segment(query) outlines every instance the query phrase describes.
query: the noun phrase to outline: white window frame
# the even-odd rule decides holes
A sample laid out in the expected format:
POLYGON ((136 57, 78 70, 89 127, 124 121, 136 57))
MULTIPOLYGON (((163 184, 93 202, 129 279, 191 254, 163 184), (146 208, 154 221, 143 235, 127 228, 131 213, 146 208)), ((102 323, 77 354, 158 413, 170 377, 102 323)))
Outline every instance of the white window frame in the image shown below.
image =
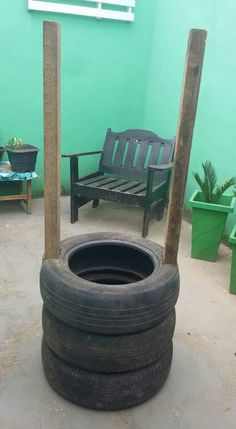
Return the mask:
POLYGON ((127 21, 134 22, 134 14, 133 10, 136 4, 136 0, 84 0, 89 3, 93 3, 96 7, 85 6, 81 6, 70 4, 62 3, 48 2, 41 0, 28 0, 28 11, 39 11, 59 13, 66 14, 79 15, 92 17, 100 19, 109 19, 127 21), (128 9, 123 11, 119 11, 111 9, 102 9, 103 4, 121 6, 128 9))

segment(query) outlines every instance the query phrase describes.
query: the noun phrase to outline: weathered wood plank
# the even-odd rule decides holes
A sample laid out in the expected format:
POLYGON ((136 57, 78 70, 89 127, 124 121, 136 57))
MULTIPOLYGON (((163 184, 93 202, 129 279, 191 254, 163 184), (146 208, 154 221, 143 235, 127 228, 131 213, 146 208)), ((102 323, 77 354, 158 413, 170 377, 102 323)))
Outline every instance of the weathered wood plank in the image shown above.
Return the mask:
MULTIPOLYGON (((79 179, 78 178, 78 182, 83 182, 83 181, 91 178, 100 177, 101 175, 102 174, 98 171, 99 172, 92 173, 85 176, 79 179)), ((103 174, 102 175, 104 178, 103 174)))
POLYGON ((86 187, 86 190, 84 186, 77 188, 77 191, 75 188, 75 192, 79 197, 82 193, 86 192, 86 195, 88 199, 100 199, 110 201, 118 202, 122 202, 126 204, 132 204, 144 207, 146 203, 146 201, 145 197, 130 194, 126 194, 125 192, 112 191, 112 192, 106 189, 100 188, 94 188, 86 187))
POLYGON ((116 140, 115 138, 110 138, 112 139, 107 140, 105 144, 104 151, 103 155, 102 162, 104 166, 110 166, 112 162, 113 154, 115 148, 116 140))
POLYGON ((114 182, 116 179, 117 178, 110 177, 106 177, 104 178, 103 176, 103 180, 99 180, 96 184, 96 182, 89 185, 89 186, 96 187, 100 188, 103 184, 104 185, 114 182))
POLYGON ((125 184, 115 188, 113 191, 116 192, 124 192, 136 186, 137 184, 137 182, 128 182, 125 184))
POLYGON ((105 185, 100 186, 100 188, 104 188, 110 190, 116 189, 115 188, 125 184, 128 183, 128 180, 120 179, 115 178, 115 181, 105 185))
POLYGON ((45 179, 44 190, 45 214, 45 258, 58 258, 60 250, 60 28, 59 24, 55 22, 45 21, 44 24, 44 89, 44 160, 45 179))
POLYGON ((143 170, 149 146, 149 143, 145 141, 140 143, 140 147, 137 160, 135 167, 135 169, 139 170, 139 169, 143 170))
POLYGON ((80 183, 84 185, 89 185, 93 183, 97 182, 104 179, 104 176, 102 175, 98 176, 94 176, 91 178, 86 179, 86 180, 81 179, 79 183, 80 183))
POLYGON ((16 195, 8 195, 0 196, 0 201, 21 200, 27 200, 27 194, 18 194, 16 195))
POLYGON ((124 155, 127 142, 123 139, 120 139, 119 143, 118 144, 114 159, 113 165, 118 167, 122 166, 123 162, 122 163, 124 155))
POLYGON ((28 180, 26 184, 27 194, 27 198, 26 202, 27 208, 27 214, 31 214, 32 212, 32 181, 30 180, 28 180))
POLYGON ((131 168, 133 164, 133 162, 135 155, 137 147, 137 143, 136 145, 133 141, 129 141, 128 144, 128 148, 125 159, 124 164, 124 169, 126 170, 131 168))
POLYGON ((168 264, 176 264, 179 244, 182 216, 186 183, 190 156, 193 132, 196 114, 197 106, 203 62, 207 32, 204 30, 190 30, 185 68, 181 101, 176 141, 176 148, 174 162, 173 179, 170 197, 165 244, 163 263, 168 264))
POLYGON ((151 155, 149 161, 149 165, 153 165, 151 164, 157 165, 157 163, 160 151, 161 143, 154 143, 152 144, 152 148, 151 155))
POLYGON ((142 183, 142 184, 137 183, 137 184, 138 185, 133 188, 125 192, 129 194, 139 195, 140 193, 145 191, 147 187, 147 184, 146 183, 142 183))
MULTIPOLYGON (((162 181, 164 182, 160 182, 159 184, 154 185, 152 189, 152 193, 154 193, 162 188, 166 185, 166 181, 162 181)), ((146 195, 146 189, 145 191, 139 192, 139 194, 137 195, 144 196, 146 195)))

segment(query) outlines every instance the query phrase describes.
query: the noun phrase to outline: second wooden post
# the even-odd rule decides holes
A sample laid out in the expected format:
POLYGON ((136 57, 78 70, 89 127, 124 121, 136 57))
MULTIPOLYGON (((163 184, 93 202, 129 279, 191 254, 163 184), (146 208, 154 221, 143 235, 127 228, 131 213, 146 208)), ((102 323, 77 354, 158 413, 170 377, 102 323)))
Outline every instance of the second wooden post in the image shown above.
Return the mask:
POLYGON ((58 258, 60 250, 60 28, 59 24, 55 22, 45 21, 44 24, 44 161, 44 172, 45 182, 44 186, 45 216, 45 258, 58 258))
POLYGON ((178 126, 176 140, 176 145, 174 163, 173 180, 171 189, 168 213, 166 238, 163 259, 163 263, 176 264, 179 244, 182 215, 187 176, 189 163, 193 132, 196 114, 197 106, 201 77, 207 32, 204 30, 198 30, 194 29, 189 32, 189 37, 184 76, 178 126))

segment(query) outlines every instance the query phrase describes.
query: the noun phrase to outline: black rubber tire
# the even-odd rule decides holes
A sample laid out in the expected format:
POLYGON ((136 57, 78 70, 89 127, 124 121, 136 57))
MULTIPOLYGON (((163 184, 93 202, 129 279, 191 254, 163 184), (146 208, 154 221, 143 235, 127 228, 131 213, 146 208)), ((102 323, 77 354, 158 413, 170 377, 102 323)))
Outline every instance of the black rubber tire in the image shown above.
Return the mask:
POLYGON ((42 322, 45 341, 53 352, 60 358, 69 364, 92 371, 108 373, 125 372, 135 370, 151 364, 162 357, 168 347, 174 333, 175 325, 175 311, 174 309, 166 319, 156 326, 150 329, 139 333, 124 335, 107 335, 87 333, 71 327, 53 316, 44 305, 42 315, 42 322))
POLYGON ((42 346, 42 356, 43 366, 48 382, 54 390, 66 399, 74 403, 83 407, 99 410, 117 410, 132 407, 141 404, 154 396, 161 388, 168 376, 171 365, 173 349, 171 342, 165 354, 160 360, 149 366, 135 371, 117 374, 106 374, 89 371, 71 366, 60 359, 51 351, 43 339, 42 346))
MULTIPOLYGON (((178 297, 179 289, 179 278, 178 267, 167 264, 162 264, 162 257, 163 249, 160 245, 147 240, 130 237, 122 234, 110 233, 91 233, 64 240, 61 244, 61 250, 59 259, 48 259, 43 261, 40 277, 41 294, 46 307, 53 315, 71 326, 87 332, 106 334, 125 334, 143 331, 156 325, 168 316, 173 309, 178 297), (99 284, 84 279, 71 270, 69 264, 75 259, 74 255, 87 249, 94 249, 99 246, 113 247, 114 255, 114 269, 116 262, 116 250, 122 248, 126 252, 136 252, 139 257, 137 265, 138 269, 145 272, 148 264, 153 266, 152 271, 149 275, 141 280, 126 284, 99 284)), ((127 260, 128 269, 130 263, 135 264, 135 258, 127 260)), ((83 264, 80 255, 77 262, 83 264)), ((112 257, 110 257, 109 265, 113 263, 112 257)), ((103 254, 100 250, 98 257, 103 254)))

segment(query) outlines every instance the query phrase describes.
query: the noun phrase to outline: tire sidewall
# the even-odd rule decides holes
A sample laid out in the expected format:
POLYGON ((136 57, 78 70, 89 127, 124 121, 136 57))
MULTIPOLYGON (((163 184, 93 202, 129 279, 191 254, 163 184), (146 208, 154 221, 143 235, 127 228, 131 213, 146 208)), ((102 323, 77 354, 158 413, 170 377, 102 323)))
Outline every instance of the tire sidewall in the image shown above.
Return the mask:
POLYGON ((103 318, 103 327, 88 327, 88 331, 106 333, 129 333, 148 328, 151 324, 151 319, 148 327, 146 323, 140 329, 130 326, 118 328, 106 326, 106 313, 110 318, 112 310, 114 318, 122 312, 123 317, 129 319, 128 310, 131 318, 136 314, 145 315, 148 311, 152 320, 157 307, 160 314, 160 319, 170 313, 178 298, 179 286, 179 274, 177 266, 162 263, 163 247, 151 241, 115 233, 90 233, 67 239, 61 242, 61 250, 59 259, 48 259, 43 261, 40 277, 41 292, 45 305, 54 315, 72 326, 87 330, 86 324, 74 321, 77 306, 80 313, 84 311, 87 317, 92 316, 93 311, 103 318), (138 248, 151 257, 154 265, 154 269, 151 275, 140 281, 124 285, 103 285, 90 282, 79 277, 70 270, 68 261, 73 254, 84 245, 98 244, 105 242, 123 244, 138 248), (74 313, 70 315, 69 306, 74 313))

